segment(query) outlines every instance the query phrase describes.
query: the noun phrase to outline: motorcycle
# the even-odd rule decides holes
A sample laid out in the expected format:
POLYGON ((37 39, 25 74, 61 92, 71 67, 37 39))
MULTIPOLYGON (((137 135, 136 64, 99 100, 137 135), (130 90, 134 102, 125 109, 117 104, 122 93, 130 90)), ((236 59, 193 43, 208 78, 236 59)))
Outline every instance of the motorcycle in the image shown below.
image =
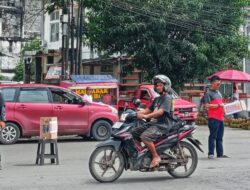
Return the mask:
POLYGON ((197 153, 195 147, 202 152, 200 140, 194 139, 192 135, 197 127, 195 124, 190 125, 186 125, 185 122, 179 120, 175 120, 176 123, 172 126, 168 134, 164 135, 159 141, 154 143, 157 151, 161 158, 159 165, 154 168, 150 168, 150 165, 152 158, 151 154, 147 147, 133 138, 131 134, 131 129, 137 126, 140 121, 142 125, 148 123, 142 120, 138 120, 136 112, 133 110, 126 110, 121 116, 121 122, 116 122, 113 127, 113 131, 110 139, 98 144, 96 149, 92 153, 89 160, 89 170, 94 179, 100 182, 110 182, 114 181, 120 177, 124 170, 147 172, 160 171, 167 171, 172 176, 176 178, 185 178, 191 175, 197 167, 198 159, 197 153), (189 141, 182 141, 186 139, 189 141))

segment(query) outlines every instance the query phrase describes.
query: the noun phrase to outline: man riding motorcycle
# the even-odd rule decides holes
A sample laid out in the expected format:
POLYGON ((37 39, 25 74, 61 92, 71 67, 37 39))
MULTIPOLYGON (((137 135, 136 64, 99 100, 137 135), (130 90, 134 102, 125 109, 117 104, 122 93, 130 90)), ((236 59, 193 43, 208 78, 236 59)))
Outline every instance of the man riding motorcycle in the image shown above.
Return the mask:
POLYGON ((136 139, 140 138, 147 147, 151 153, 153 157, 149 168, 153 168, 159 165, 161 159, 156 151, 155 147, 154 142, 160 140, 164 134, 168 133, 171 126, 171 118, 173 107, 172 102, 173 104, 173 99, 170 93, 171 89, 171 81, 167 76, 163 75, 157 75, 153 77, 152 82, 154 85, 154 89, 160 96, 154 99, 150 106, 144 110, 138 111, 136 116, 140 119, 150 120, 150 122, 146 124, 135 127, 131 132, 134 138, 136 139))

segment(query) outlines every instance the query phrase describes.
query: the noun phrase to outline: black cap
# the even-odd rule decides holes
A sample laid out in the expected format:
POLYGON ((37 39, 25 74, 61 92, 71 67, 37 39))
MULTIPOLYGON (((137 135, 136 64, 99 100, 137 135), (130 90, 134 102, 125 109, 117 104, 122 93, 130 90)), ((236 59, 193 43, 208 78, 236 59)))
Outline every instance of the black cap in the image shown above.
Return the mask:
POLYGON ((211 83, 217 80, 221 80, 219 76, 214 75, 214 76, 211 77, 210 81, 211 83))

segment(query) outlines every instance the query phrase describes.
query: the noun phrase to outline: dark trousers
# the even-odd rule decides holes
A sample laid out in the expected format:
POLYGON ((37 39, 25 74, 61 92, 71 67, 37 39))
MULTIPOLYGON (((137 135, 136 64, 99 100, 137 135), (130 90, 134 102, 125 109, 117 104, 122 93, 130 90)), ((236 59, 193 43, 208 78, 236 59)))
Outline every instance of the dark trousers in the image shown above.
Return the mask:
POLYGON ((217 157, 222 156, 223 154, 223 142, 224 126, 224 122, 216 119, 210 118, 208 120, 208 125, 210 133, 208 140, 208 148, 209 150, 208 155, 214 155, 215 143, 216 141, 216 147, 217 157))

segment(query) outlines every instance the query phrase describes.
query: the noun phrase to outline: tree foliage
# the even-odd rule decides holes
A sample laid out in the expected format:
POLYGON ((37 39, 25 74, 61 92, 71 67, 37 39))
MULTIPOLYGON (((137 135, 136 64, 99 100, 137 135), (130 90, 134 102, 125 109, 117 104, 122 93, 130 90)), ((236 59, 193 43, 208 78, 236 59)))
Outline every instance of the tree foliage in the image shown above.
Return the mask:
POLYGON ((22 63, 18 63, 18 64, 15 69, 15 73, 13 74, 15 74, 13 78, 14 81, 23 81, 24 68, 24 64, 22 63))
MULTIPOLYGON (((39 51, 40 49, 40 43, 39 39, 36 38, 32 40, 32 41, 25 44, 22 50, 21 56, 21 60, 19 64, 16 66, 15 70, 15 74, 13 78, 14 81, 23 81, 24 77, 23 74, 24 76, 24 52, 27 51, 39 51)), ((35 76, 35 61, 33 58, 31 65, 31 80, 34 80, 35 76)))
POLYGON ((6 78, 2 75, 0 75, 0 80, 4 80, 6 78))
POLYGON ((167 74, 172 80, 176 88, 187 82, 192 82, 194 79, 203 80, 209 75, 218 70, 228 68, 240 68, 242 58, 248 55, 247 47, 249 40, 238 32, 240 25, 244 23, 246 1, 228 0, 152 0, 126 0, 122 1, 106 0, 93 0, 84 2, 88 7, 88 21, 86 31, 87 38, 98 50, 105 51, 108 56, 117 53, 124 54, 133 57, 133 66, 141 69, 147 72, 149 78, 158 73, 167 74))

